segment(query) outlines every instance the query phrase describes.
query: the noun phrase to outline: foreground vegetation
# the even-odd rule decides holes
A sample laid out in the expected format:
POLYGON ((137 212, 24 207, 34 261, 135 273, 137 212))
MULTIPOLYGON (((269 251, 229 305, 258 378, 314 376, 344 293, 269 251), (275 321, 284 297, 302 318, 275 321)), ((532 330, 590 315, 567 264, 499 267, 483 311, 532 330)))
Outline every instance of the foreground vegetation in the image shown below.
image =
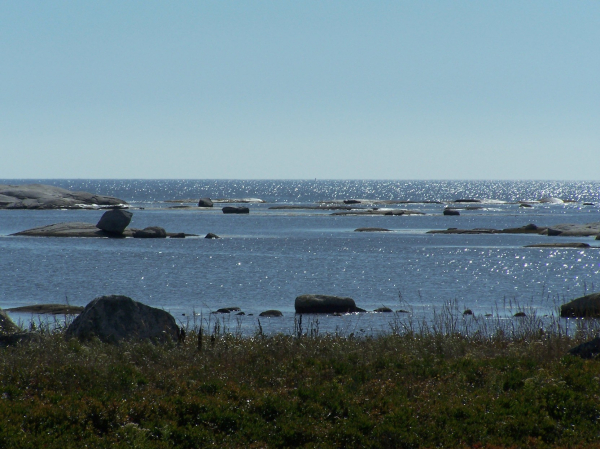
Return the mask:
POLYGON ((62 330, 43 331, 39 341, 0 350, 0 447, 12 448, 129 447, 143 448, 248 447, 388 448, 447 447, 600 447, 600 361, 565 355, 585 336, 531 331, 509 336, 500 331, 493 335, 448 333, 427 331, 395 333, 374 338, 314 334, 241 337, 222 332, 216 335, 205 335, 199 349, 197 333, 192 328, 183 344, 126 343, 114 347, 97 341, 82 343, 76 340, 65 341, 62 330))

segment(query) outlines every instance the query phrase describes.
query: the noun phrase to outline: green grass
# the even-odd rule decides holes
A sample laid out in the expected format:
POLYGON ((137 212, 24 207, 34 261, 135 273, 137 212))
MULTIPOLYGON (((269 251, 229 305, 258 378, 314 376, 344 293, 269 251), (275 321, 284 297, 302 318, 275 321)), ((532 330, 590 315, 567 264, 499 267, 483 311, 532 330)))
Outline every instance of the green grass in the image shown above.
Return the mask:
POLYGON ((205 335, 202 351, 198 351, 196 332, 191 330, 185 343, 159 346, 148 343, 128 343, 114 346, 95 341, 84 344, 75 340, 65 341, 61 330, 43 332, 40 342, 0 350, 0 448, 29 448, 114 447, 118 448, 275 447, 339 448, 498 447, 600 447, 600 360, 583 360, 565 354, 583 337, 538 332, 520 333, 518 337, 498 333, 492 336, 448 334, 424 331, 365 338, 324 335, 295 337, 282 335, 243 337, 220 333, 212 344, 205 335))

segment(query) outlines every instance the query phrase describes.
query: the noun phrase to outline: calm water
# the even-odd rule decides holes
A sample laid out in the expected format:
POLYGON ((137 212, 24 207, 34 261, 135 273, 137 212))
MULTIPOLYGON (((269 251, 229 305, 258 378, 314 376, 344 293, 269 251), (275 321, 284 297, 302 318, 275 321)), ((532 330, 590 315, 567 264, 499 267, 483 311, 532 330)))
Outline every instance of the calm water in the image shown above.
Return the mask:
MULTIPOLYGON (((206 319, 210 312, 222 307, 237 306, 252 316, 231 317, 228 326, 256 327, 256 315, 267 308, 284 312, 284 319, 260 319, 266 330, 292 330, 295 297, 306 292, 350 296, 367 311, 382 306, 413 311, 413 316, 427 317, 449 302, 477 313, 508 317, 520 308, 540 314, 553 314, 560 303, 596 289, 600 284, 600 250, 547 249, 522 248, 529 243, 557 241, 549 237, 533 235, 439 235, 425 234, 432 229, 487 227, 502 228, 534 224, 583 223, 600 221, 599 182, 369 181, 143 180, 7 180, 0 183, 18 184, 36 182, 119 197, 142 209, 135 209, 131 227, 161 226, 169 231, 199 234, 199 238, 153 240, 133 239, 74 239, 7 237, 11 233, 38 226, 65 221, 97 222, 103 211, 0 211, 0 267, 3 277, 0 289, 0 307, 6 308, 38 303, 68 303, 82 305, 103 294, 123 294, 150 305, 166 309, 184 323, 198 312, 206 319), (352 198, 389 199, 420 201, 446 201, 462 198, 485 199, 480 210, 461 211, 461 217, 442 216, 443 204, 416 204, 397 206, 426 212, 421 216, 334 216, 326 211, 268 210, 274 204, 312 204, 318 201, 352 198), (265 204, 250 204, 250 215, 223 215, 218 205, 211 211, 172 209, 166 200, 205 197, 219 198, 262 198, 265 204), (538 199, 547 195, 575 202, 522 208, 514 201, 538 199), (396 231, 389 233, 355 233, 358 227, 383 227, 396 231), (200 238, 211 231, 223 239, 211 240, 200 238), (593 202, 595 206, 584 206, 582 202, 593 202)), ((319 317, 321 329, 352 331, 356 329, 385 330, 391 318, 385 314, 363 314, 358 317, 319 317)), ((592 237, 567 239, 600 245, 592 237)))

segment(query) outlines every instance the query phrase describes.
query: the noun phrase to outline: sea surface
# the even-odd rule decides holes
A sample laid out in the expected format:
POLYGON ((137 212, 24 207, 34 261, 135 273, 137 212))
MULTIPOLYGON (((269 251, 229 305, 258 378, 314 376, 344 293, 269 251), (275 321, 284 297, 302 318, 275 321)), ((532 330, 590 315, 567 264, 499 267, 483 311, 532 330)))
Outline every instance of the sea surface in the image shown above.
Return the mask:
MULTIPOLYGON (((429 320, 447 307, 460 314, 470 308, 475 315, 510 320, 518 310, 539 316, 556 316, 559 305, 576 297, 600 290, 600 249, 523 248, 527 244, 563 241, 567 238, 532 235, 453 235, 427 234, 429 230, 451 228, 509 228, 533 223, 542 226, 600 221, 600 182, 515 181, 241 180, 0 180, 1 184, 41 183, 118 197, 131 204, 132 227, 161 226, 169 232, 183 232, 199 236, 182 239, 102 239, 15 237, 10 234, 34 227, 69 221, 97 222, 104 210, 0 210, 0 307, 4 309, 32 304, 65 303, 83 306, 99 295, 121 294, 172 313, 181 324, 217 325, 246 333, 259 329, 259 313, 270 308, 282 311, 284 318, 260 318, 260 328, 272 332, 294 332, 294 299, 300 294, 313 293, 353 297, 359 307, 370 310, 384 306, 411 312, 396 314, 372 313, 338 317, 313 317, 311 324, 326 332, 365 333, 385 332, 404 320, 429 320), (418 210, 425 215, 395 216, 336 216, 330 211, 269 209, 276 205, 316 205, 321 201, 349 199, 403 200, 417 203, 385 207, 418 210), (178 207, 172 200, 203 198, 259 198, 265 203, 248 203, 249 215, 225 215, 218 204, 211 210, 178 207), (460 216, 442 216, 443 207, 456 199, 480 199, 480 203, 461 203, 460 216), (534 201, 551 196, 565 201, 558 204, 534 203, 532 208, 519 207, 519 201, 534 201), (210 313, 222 307, 241 307, 244 316, 220 316, 210 313), (382 227, 394 232, 362 233, 353 230, 363 227, 382 227), (214 240, 202 238, 211 231, 222 238, 214 240)), ((568 242, 584 242, 600 247, 592 237, 568 238, 568 242)), ((27 323, 40 317, 13 313, 14 319, 27 323)))

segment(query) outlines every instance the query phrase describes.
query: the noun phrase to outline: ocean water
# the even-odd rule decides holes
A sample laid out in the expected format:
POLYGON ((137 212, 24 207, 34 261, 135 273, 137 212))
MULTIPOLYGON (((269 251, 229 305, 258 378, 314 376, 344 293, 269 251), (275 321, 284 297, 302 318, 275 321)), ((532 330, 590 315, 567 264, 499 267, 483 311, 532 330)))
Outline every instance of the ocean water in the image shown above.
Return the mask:
MULTIPOLYGON (((99 295, 120 294, 171 312, 182 325, 191 322, 213 325, 218 318, 226 326, 250 332, 258 326, 258 313, 268 309, 279 309, 285 317, 259 319, 265 331, 289 332, 294 328, 294 297, 308 292, 353 297, 359 307, 369 310, 384 306, 411 311, 400 315, 370 313, 340 317, 318 317, 321 331, 380 332, 391 328, 390 320, 429 319, 450 303, 458 312, 468 308, 476 314, 508 319, 517 311, 540 315, 556 315, 559 304, 600 288, 600 250, 523 248, 527 244, 557 241, 562 238, 533 235, 427 235, 429 229, 464 228, 508 228, 533 223, 541 226, 600 221, 600 182, 510 181, 457 181, 197 180, 0 180, 2 184, 42 183, 119 197, 132 204, 132 227, 161 226, 168 231, 198 234, 198 238, 149 240, 13 237, 8 234, 35 227, 65 221, 97 222, 104 211, 88 210, 21 211, 0 209, 0 308, 46 303, 85 305, 99 295), (390 206, 421 211, 424 215, 400 216, 336 216, 330 211, 268 209, 274 205, 313 205, 321 201, 353 198, 442 202, 390 206), (172 199, 225 198, 261 198, 265 203, 250 203, 250 215, 225 215, 218 204, 211 210, 173 208, 172 199), (463 198, 480 198, 479 209, 461 211, 461 216, 442 216, 445 202, 463 198), (560 204, 537 204, 532 208, 521 208, 516 201, 531 201, 550 196, 568 201, 560 204), (247 315, 216 318, 212 310, 239 306, 247 315), (354 233, 359 227, 380 227, 393 230, 388 233, 354 233), (203 239, 209 231, 223 237, 217 240, 203 239)), ((600 246, 592 237, 567 239, 600 246)), ((32 316, 13 314, 17 320, 30 321, 32 316)))

